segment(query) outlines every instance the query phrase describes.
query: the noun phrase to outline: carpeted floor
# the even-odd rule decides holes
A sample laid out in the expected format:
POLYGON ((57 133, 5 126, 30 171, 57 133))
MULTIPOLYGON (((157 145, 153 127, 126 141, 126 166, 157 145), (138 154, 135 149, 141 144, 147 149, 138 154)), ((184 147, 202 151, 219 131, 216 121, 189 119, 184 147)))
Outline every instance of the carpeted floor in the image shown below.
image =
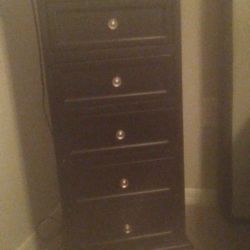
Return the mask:
POLYGON ((250 250, 250 225, 246 225, 234 224, 227 221, 219 213, 218 209, 211 207, 205 207, 187 206, 186 211, 187 233, 189 238, 195 247, 195 250, 250 250))

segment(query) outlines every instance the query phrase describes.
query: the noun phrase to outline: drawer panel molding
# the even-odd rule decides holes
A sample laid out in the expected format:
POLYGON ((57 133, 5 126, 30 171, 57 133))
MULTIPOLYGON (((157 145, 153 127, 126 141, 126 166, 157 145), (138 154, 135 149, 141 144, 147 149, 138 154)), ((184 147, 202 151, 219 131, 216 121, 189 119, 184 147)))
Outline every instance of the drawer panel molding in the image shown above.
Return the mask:
POLYGON ((160 189, 170 190, 178 179, 177 174, 176 161, 169 159, 161 159, 157 160, 153 160, 130 163, 119 164, 115 164, 97 167, 89 165, 85 165, 79 161, 69 161, 65 166, 67 172, 68 182, 64 185, 69 185, 69 191, 78 199, 90 201, 92 199, 105 199, 119 196, 141 192, 147 192, 151 191, 154 192, 160 189))
POLYGON ((50 28, 49 36, 50 38, 50 48, 54 50, 73 49, 95 49, 125 46, 132 46, 155 44, 167 44, 171 42, 172 36, 172 31, 171 29, 173 21, 172 16, 172 0, 136 1, 132 0, 100 1, 89 1, 87 0, 79 1, 74 0, 70 2, 62 1, 47 2, 47 6, 48 16, 47 21, 50 28))

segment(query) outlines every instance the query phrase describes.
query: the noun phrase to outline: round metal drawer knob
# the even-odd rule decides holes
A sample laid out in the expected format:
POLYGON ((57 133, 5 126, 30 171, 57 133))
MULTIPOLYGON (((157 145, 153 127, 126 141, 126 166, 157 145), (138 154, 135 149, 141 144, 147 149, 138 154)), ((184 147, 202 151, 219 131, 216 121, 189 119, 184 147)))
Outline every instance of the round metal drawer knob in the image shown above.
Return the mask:
POLYGON ((124 230, 125 234, 130 234, 132 232, 132 228, 129 224, 125 224, 124 226, 124 230))
POLYGON ((121 86, 122 85, 122 81, 121 77, 117 76, 112 79, 112 83, 113 87, 117 88, 121 86))
POLYGON ((110 30, 116 30, 118 28, 119 24, 117 19, 115 18, 111 18, 108 22, 108 26, 110 30))
POLYGON ((116 138, 119 140, 123 140, 124 139, 126 135, 125 131, 121 130, 118 130, 116 133, 116 138))
POLYGON ((122 180, 121 178, 120 185, 122 189, 127 189, 129 185, 129 183, 128 179, 124 178, 122 180))

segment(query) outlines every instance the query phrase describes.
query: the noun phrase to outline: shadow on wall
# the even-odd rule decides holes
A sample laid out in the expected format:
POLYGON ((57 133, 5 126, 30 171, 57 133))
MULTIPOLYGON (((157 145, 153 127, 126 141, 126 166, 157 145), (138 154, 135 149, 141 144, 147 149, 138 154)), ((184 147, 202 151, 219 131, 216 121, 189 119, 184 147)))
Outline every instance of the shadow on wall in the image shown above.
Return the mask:
POLYGON ((221 72, 221 81, 219 85, 219 103, 220 107, 219 112, 219 117, 218 121, 220 122, 219 131, 219 143, 220 147, 219 152, 218 183, 218 191, 219 189, 218 197, 220 206, 222 209, 224 217, 225 215, 228 219, 231 217, 232 209, 231 211, 232 191, 232 106, 233 84, 233 58, 232 54, 233 50, 233 37, 232 33, 233 13, 233 4, 232 0, 222 0, 223 7, 221 12, 222 24, 222 31, 223 39, 221 45, 222 61, 221 59, 222 67, 220 68, 221 72))
POLYGON ((222 15, 221 17, 223 8, 222 1, 214 0, 209 1, 201 1, 201 58, 201 94, 200 96, 201 110, 201 182, 203 188, 212 189, 216 188, 218 178, 217 173, 219 158, 219 111, 220 107, 219 102, 219 94, 222 77, 222 68, 223 60, 221 50, 224 37, 223 38, 222 15))
POLYGON ((232 216, 232 211, 244 214, 249 215, 250 199, 250 150, 250 124, 249 120, 232 141, 232 95, 233 91, 232 74, 232 65, 233 61, 232 52, 232 0, 212 0, 210 1, 201 1, 202 6, 201 15, 201 53, 202 70, 201 89, 201 102, 202 106, 201 115, 201 142, 202 148, 201 152, 202 168, 201 172, 202 186, 206 188, 216 188, 219 193, 219 202, 222 206, 224 215, 232 216))
POLYGON ((233 162, 232 160, 233 167, 232 171, 233 177, 233 184, 232 182, 233 188, 233 212, 234 216, 239 217, 244 217, 250 219, 250 117, 238 133, 235 136, 235 137, 232 143, 233 149, 233 162))
MULTIPOLYGON (((56 165, 51 137, 46 121, 42 105, 42 89, 39 64, 38 49, 34 24, 34 18, 32 12, 31 1, 27 0, 22 1, 18 0, 12 0, 3 2, 1 13, 3 21, 5 37, 7 46, 8 62, 11 78, 10 80, 16 112, 17 128, 20 140, 22 157, 24 163, 21 170, 27 186, 29 200, 29 204, 14 204, 21 209, 28 209, 32 212, 31 216, 34 227, 50 213, 57 206, 59 201, 56 174, 56 165)), ((22 225, 15 225, 20 229, 25 227, 22 225)))

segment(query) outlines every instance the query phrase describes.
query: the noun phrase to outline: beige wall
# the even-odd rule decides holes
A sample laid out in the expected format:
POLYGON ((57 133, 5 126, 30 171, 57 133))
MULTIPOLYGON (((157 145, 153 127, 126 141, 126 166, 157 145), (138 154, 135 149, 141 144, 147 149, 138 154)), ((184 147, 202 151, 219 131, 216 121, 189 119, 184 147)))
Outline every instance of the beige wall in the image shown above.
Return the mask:
POLYGON ((55 176, 55 161, 51 139, 43 114, 40 76, 38 61, 37 43, 35 35, 34 24, 29 0, 9 0, 7 1, 1 1, 0 14, 0 110, 0 164, 1 168, 0 175, 0 222, 1 244, 0 248, 6 250, 15 250, 31 234, 40 221, 46 217, 58 204, 57 182, 55 176))
POLYGON ((181 0, 182 18, 182 35, 183 69, 183 90, 184 112, 184 131, 185 165, 185 176, 186 186, 190 188, 204 188, 215 189, 217 184, 218 153, 218 117, 219 107, 218 103, 219 95, 219 88, 221 76, 220 70, 221 58, 221 8, 223 8, 222 1, 214 0, 181 0))
POLYGON ((233 211, 236 216, 250 217, 250 0, 233 0, 233 55, 234 59, 233 66, 233 211))

